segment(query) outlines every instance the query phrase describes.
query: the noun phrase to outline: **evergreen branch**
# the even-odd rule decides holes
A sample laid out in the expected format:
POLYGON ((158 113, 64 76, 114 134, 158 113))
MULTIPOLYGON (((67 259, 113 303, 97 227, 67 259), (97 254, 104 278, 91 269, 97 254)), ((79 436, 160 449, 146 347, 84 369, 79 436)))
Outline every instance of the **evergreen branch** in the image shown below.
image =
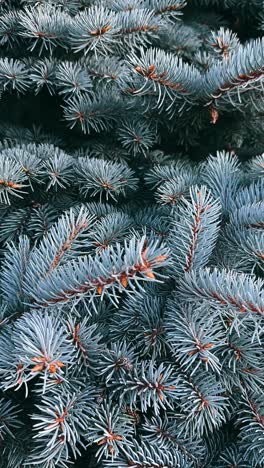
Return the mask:
POLYGON ((77 167, 76 168, 76 172, 78 175, 78 183, 80 188, 80 192, 85 196, 89 194, 92 196, 99 194, 101 202, 103 195, 107 201, 109 197, 116 201, 118 196, 125 195, 129 190, 136 191, 138 179, 134 176, 134 172, 130 169, 126 163, 109 162, 93 158, 79 158, 77 167))
POLYGON ((237 270, 244 271, 250 273, 254 273, 257 266, 263 270, 264 268, 264 232, 261 230, 256 230, 259 224, 253 224, 254 230, 250 229, 246 229, 236 226, 229 226, 224 230, 222 235, 226 235, 224 240, 228 242, 226 255, 230 258, 231 265, 237 270))
POLYGON ((0 242, 8 242, 17 241, 18 237, 22 235, 27 233, 27 228, 26 226, 28 221, 29 215, 29 208, 23 208, 14 210, 5 213, 1 220, 0 231, 0 242))
POLYGON ((245 210, 247 205, 253 205, 263 201, 264 179, 259 178, 251 183, 249 186, 245 187, 239 189, 234 199, 234 209, 242 209, 245 205, 245 210))
POLYGON ((17 418, 17 416, 21 411, 17 406, 13 405, 11 401, 5 400, 2 397, 0 400, 0 437, 1 439, 5 437, 7 435, 11 436, 12 438, 15 437, 12 431, 13 430, 21 427, 22 425, 21 421, 17 418))
MULTIPOLYGON (((62 188, 63 189, 70 185, 74 178, 73 169, 72 171, 73 163, 72 158, 59 148, 52 145, 47 145, 43 150, 48 153, 48 158, 44 161, 42 175, 43 173, 43 178, 47 180, 47 190, 62 188)), ((44 153, 42 157, 44 160, 44 153)), ((41 147, 39 147, 39 148, 41 152, 41 147)))
POLYGON ((51 227, 58 218, 58 211, 48 204, 44 204, 32 209, 30 219, 27 226, 27 232, 30 237, 35 240, 40 240, 42 237, 46 236, 51 227))
POLYGON ((168 250, 163 247, 158 247, 157 244, 152 242, 145 246, 145 238, 138 240, 134 237, 129 242, 125 242, 123 248, 120 244, 116 244, 115 250, 111 247, 101 253, 101 255, 96 257, 86 256, 74 261, 68 262, 65 267, 61 267, 51 272, 49 276, 36 283, 34 279, 33 272, 28 274, 25 281, 25 290, 35 306, 42 307, 46 307, 50 305, 62 304, 71 301, 77 302, 86 298, 93 302, 95 295, 103 296, 105 294, 110 297, 115 304, 118 300, 117 291, 122 292, 135 281, 137 285, 140 279, 151 281, 155 280, 155 270, 168 263, 168 250))
POLYGON ((18 311, 24 309, 23 303, 25 298, 23 288, 23 284, 29 261, 30 251, 29 238, 20 236, 17 248, 14 243, 8 243, 2 266, 1 288, 3 299, 10 311, 18 311))
POLYGON ((112 245, 113 245, 117 242, 121 242, 125 239, 128 239, 132 237, 132 228, 134 224, 134 221, 132 217, 125 213, 119 212, 106 214, 101 220, 96 222, 92 231, 89 236, 89 240, 91 244, 93 250, 98 253, 112 245))
POLYGON ((146 0, 131 0, 128 5, 126 0, 107 0, 107 7, 116 12, 125 11, 133 11, 134 9, 143 8, 144 6, 144 1, 146 0))
POLYGON ((211 35, 208 40, 210 48, 212 48, 213 53, 219 56, 224 60, 228 60, 230 57, 230 55, 238 50, 240 43, 238 36, 230 30, 222 27, 217 31, 212 31, 211 35))
POLYGON ((97 372, 101 375, 103 375, 105 380, 107 384, 115 382, 124 381, 129 374, 132 370, 134 366, 135 360, 135 353, 133 348, 128 346, 125 341, 121 344, 117 343, 110 344, 110 348, 104 351, 101 358, 100 363, 97 364, 97 372))
POLYGON ((2 46, 7 44, 10 48, 17 46, 18 42, 18 34, 20 29, 19 24, 19 20, 18 16, 17 11, 7 11, 7 12, 1 15, 0 22, 0 43, 2 46))
POLYGON ((145 419, 143 426, 143 436, 142 434, 143 441, 149 442, 151 444, 156 443, 160 449, 171 450, 179 459, 179 465, 181 466, 185 464, 188 466, 197 466, 199 457, 201 460, 204 456, 204 448, 201 440, 195 440, 184 439, 180 433, 179 435, 179 428, 177 422, 166 414, 163 419, 159 416, 152 417, 151 420, 145 419))
POLYGON ((167 17, 177 18, 178 15, 182 15, 181 9, 185 7, 187 5, 186 4, 185 0, 146 0, 146 3, 150 9, 153 9, 156 15, 159 15, 167 17))
POLYGON ((102 93, 99 96, 93 95, 93 98, 86 95, 80 99, 76 96, 68 100, 66 105, 63 107, 65 120, 69 122, 70 128, 74 128, 77 124, 81 126, 82 131, 85 133, 90 133, 92 129, 97 132, 111 128, 117 120, 117 115, 120 116, 120 111, 122 111, 123 105, 122 101, 116 94, 102 93))
POLYGON ((25 64, 21 61, 10 58, 10 59, 6 58, 2 58, 0 61, 0 85, 3 90, 13 91, 15 90, 19 93, 23 93, 27 91, 29 87, 29 72, 25 64))
POLYGON ((174 161, 170 164, 159 165, 155 165, 146 173, 145 178, 146 182, 150 187, 155 188, 162 184, 180 180, 185 180, 187 181, 185 185, 189 186, 193 184, 197 175, 196 171, 189 167, 188 161, 184 159, 181 159, 174 161), (193 180, 192 184, 190 181, 193 180))
MULTIPOLYGON (((133 335, 133 344, 142 356, 150 356, 154 359, 162 356, 166 356, 168 349, 163 318, 163 313, 164 301, 162 297, 147 295, 141 303, 142 310, 138 318, 137 316, 137 321, 139 322, 135 328, 133 335)), ((136 299, 134 302, 127 305, 137 308, 140 304, 136 299)))
POLYGON ((191 438, 204 436, 203 435, 212 433, 215 428, 219 428, 227 419, 229 412, 227 399, 224 393, 224 388, 212 375, 208 375, 205 379, 201 376, 185 383, 185 391, 188 392, 188 399, 184 394, 184 390, 182 391, 183 395, 181 402, 181 408, 186 417, 186 418, 182 424, 182 431, 185 436, 190 436, 191 438))
POLYGON ((36 283, 50 274, 61 265, 83 253, 82 249, 87 248, 85 240, 87 230, 91 227, 94 221, 94 217, 90 215, 87 209, 83 205, 78 211, 71 209, 63 215, 59 219, 51 228, 38 246, 33 249, 30 256, 30 261, 28 273, 30 276, 32 273, 32 281, 35 276, 34 284, 36 283))
POLYGON ((135 119, 131 120, 125 120, 118 126, 117 131, 117 137, 123 147, 130 153, 135 156, 142 153, 144 156, 157 141, 157 132, 155 128, 148 122, 143 120, 135 119))
POLYGON ((253 179, 255 179, 263 177, 264 173, 264 154, 262 154, 252 159, 248 164, 248 175, 253 179))
POLYGON ((184 272, 189 272, 190 270, 202 267, 206 265, 211 255, 214 248, 219 230, 220 215, 221 211, 219 201, 214 201, 210 193, 203 185, 201 188, 195 187, 190 188, 190 201, 184 197, 179 205, 177 215, 177 220, 174 224, 169 239, 172 245, 173 263, 173 268, 176 273, 180 275, 184 272))
POLYGON ((258 39, 243 46, 241 45, 231 56, 229 60, 212 66, 210 70, 205 76, 204 89, 203 93, 211 97, 207 105, 221 105, 221 100, 237 107, 241 101, 241 97, 245 92, 260 89, 264 71, 263 39, 258 39))
POLYGON ((84 51, 85 54, 92 50, 97 54, 106 54, 111 52, 116 42, 116 35, 118 31, 117 19, 115 14, 103 6, 99 5, 92 5, 90 8, 76 15, 70 26, 69 37, 72 48, 75 52, 84 51))
POLYGON ((124 417, 120 412, 120 407, 106 404, 104 406, 100 406, 94 413, 90 419, 89 430, 86 436, 90 444, 95 442, 99 447, 96 453, 98 460, 100 460, 104 454, 105 459, 109 458, 113 459, 117 457, 122 449, 123 445, 127 448, 131 443, 130 438, 133 432, 133 427, 130 421, 125 419, 124 417))
POLYGON ((80 64, 71 62, 61 62, 56 69, 56 77, 57 85, 60 89, 59 94, 71 96, 76 95, 80 96, 83 93, 91 92, 92 86, 91 80, 87 72, 80 64))
POLYGON ((181 98, 183 104, 190 96, 194 97, 196 81, 199 80, 199 72, 192 67, 183 63, 181 59, 171 54, 158 49, 150 48, 145 51, 140 48, 140 58, 133 52, 128 58, 128 62, 131 68, 140 80, 133 94, 143 95, 152 91, 158 94, 157 108, 162 105, 167 96, 172 103, 177 99, 181 98))
POLYGON ((169 181, 165 182, 159 186, 155 194, 155 199, 156 197, 157 202, 163 205, 170 205, 174 207, 185 197, 183 196, 188 196, 189 189, 195 181, 195 177, 191 174, 186 175, 177 177, 169 181))
POLYGON ((122 41, 122 47, 124 45, 130 49, 136 46, 146 44, 150 44, 152 39, 157 36, 157 32, 161 24, 161 20, 155 16, 155 12, 153 10, 142 8, 119 12, 117 15, 117 20, 119 27, 118 35, 122 41))
POLYGON ((86 67, 90 77, 92 78, 94 82, 98 81, 100 83, 105 86, 109 83, 118 87, 121 88, 123 82, 125 82, 128 78, 128 74, 126 65, 124 61, 119 56, 115 56, 111 55, 111 57, 104 56, 96 57, 89 57, 89 61, 84 61, 84 66, 86 67))
POLYGON ((73 350, 66 337, 66 329, 57 319, 56 315, 51 315, 38 311, 33 314, 28 313, 23 315, 15 324, 12 335, 14 344, 17 365, 16 372, 17 376, 16 380, 13 375, 13 369, 10 369, 10 382, 7 387, 20 386, 27 383, 38 376, 43 378, 42 389, 43 395, 46 391, 46 386, 48 381, 56 382, 64 379, 64 369, 73 362, 73 350))
POLYGON ((67 36, 67 29, 70 25, 70 17, 60 9, 56 9, 52 5, 46 4, 26 7, 21 11, 19 13, 19 23, 22 28, 21 35, 22 36, 29 39, 31 45, 29 46, 30 52, 39 47, 39 53, 41 54, 46 50, 52 53, 52 50, 56 47, 65 45, 65 39, 67 36))
POLYGON ((46 87, 51 95, 55 94, 56 73, 57 65, 56 61, 45 58, 40 61, 35 61, 34 65, 32 65, 30 72, 30 79, 36 89, 36 94, 40 92, 44 88, 46 87))
POLYGON ((226 334, 222 323, 218 319, 218 313, 214 314, 210 309, 209 314, 203 305, 192 311, 190 307, 179 307, 175 306, 174 301, 170 301, 166 313, 165 328, 169 341, 173 353, 186 372, 191 370, 191 375, 195 375, 200 366, 208 371, 209 367, 214 373, 220 373, 222 370, 219 358, 217 354, 218 348, 223 346, 226 334))
POLYGON ((238 373, 244 384, 244 390, 245 388, 246 380, 245 375, 248 373, 253 384, 255 377, 258 381, 259 375, 259 371, 262 372, 262 353, 260 349, 256 345, 255 341, 252 341, 251 336, 239 336, 235 333, 231 333, 227 338, 226 342, 221 351, 222 362, 223 368, 227 366, 226 368, 231 370, 233 374, 234 373, 238 373))
POLYGON ((179 464, 181 460, 178 453, 173 452, 170 450, 159 449, 156 445, 154 450, 153 445, 151 445, 146 442, 142 442, 139 444, 135 439, 131 447, 127 446, 125 451, 119 455, 117 459, 113 461, 105 461, 103 465, 104 468, 126 468, 129 466, 139 468, 179 468, 183 465, 179 464))
POLYGON ((33 183, 41 183, 40 180, 41 174, 42 176, 43 163, 40 158, 37 157, 37 155, 31 153, 30 148, 22 146, 6 149, 1 152, 1 156, 2 158, 6 157, 8 159, 13 160, 19 163, 21 170, 26 176, 27 182, 33 191, 33 183))
POLYGON ((121 380, 118 386, 114 385, 113 392, 118 394, 123 402, 124 399, 132 410, 135 406, 137 401, 139 401, 142 412, 146 412, 149 406, 153 408, 155 415, 158 415, 162 409, 173 408, 172 404, 174 399, 178 398, 178 393, 182 390, 179 386, 178 377, 175 376, 171 366, 164 366, 162 363, 159 367, 153 362, 142 361, 140 366, 134 368, 131 376, 129 376, 125 382, 121 380))
POLYGON ((261 396, 254 395, 250 395, 244 394, 244 402, 242 412, 239 418, 240 428, 240 437, 243 442, 246 451, 245 455, 252 457, 253 466, 261 465, 264 459, 263 450, 264 428, 264 419, 263 400, 261 396))
POLYGON ((220 454, 219 459, 213 461, 214 465, 210 465, 211 468, 215 467, 218 468, 224 468, 227 466, 236 466, 236 465, 242 468, 249 468, 249 460, 247 460, 243 452, 243 450, 240 446, 233 443, 222 451, 220 454))
POLYGON ((39 412, 32 416, 33 421, 36 421, 34 425, 34 430, 38 432, 35 436, 37 443, 29 457, 28 461, 34 465, 39 463, 42 466, 48 466, 53 462, 55 466, 62 461, 69 462, 72 456, 75 460, 78 454, 80 456, 80 447, 84 446, 83 440, 86 430, 88 429, 93 406, 96 395, 96 391, 92 387, 88 387, 84 392, 79 392, 76 394, 66 394, 47 396, 42 397, 42 405, 36 405, 39 412))
MULTIPOLYGON (((230 219, 231 223, 235 226, 243 226, 247 228, 260 229, 264 228, 264 201, 259 201, 255 203, 242 205, 238 208, 233 210, 230 214, 230 219)), ((240 197, 239 200, 240 202, 240 197)))
POLYGON ((69 316, 66 322, 68 330, 68 335, 72 345, 75 349, 75 354, 74 361, 78 363, 78 374, 81 374, 82 372, 97 371, 98 365, 98 356, 102 355, 102 358, 105 353, 105 349, 102 343, 102 335, 97 332, 97 324, 89 325, 87 317, 81 320, 69 316))
POLYGON ((163 210, 163 207, 157 207, 157 205, 154 205, 147 208, 138 211, 135 215, 135 220, 139 228, 144 228, 149 236, 157 240, 158 238, 162 240, 167 238, 169 233, 170 221, 163 210))
POLYGON ((262 315, 264 313, 263 300, 263 281, 246 274, 238 273, 234 271, 222 270, 213 269, 211 272, 209 268, 201 269, 196 272, 186 273, 179 287, 179 294, 187 301, 200 301, 204 299, 208 301, 216 307, 223 307, 232 310, 241 314, 246 313, 250 313, 262 315))
POLYGON ((241 182, 242 176, 239 162, 237 156, 227 152, 217 152, 216 156, 210 155, 205 163, 202 164, 201 171, 201 177, 202 181, 211 191, 214 197, 220 199, 224 212, 229 211, 231 207, 232 202, 241 182))

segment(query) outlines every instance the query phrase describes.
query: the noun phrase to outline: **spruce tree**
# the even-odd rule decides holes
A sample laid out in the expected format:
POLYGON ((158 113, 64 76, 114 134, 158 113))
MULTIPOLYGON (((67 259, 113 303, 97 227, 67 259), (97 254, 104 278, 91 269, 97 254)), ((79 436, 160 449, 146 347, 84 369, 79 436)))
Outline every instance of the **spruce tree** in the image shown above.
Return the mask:
POLYGON ((0 468, 83 468, 235 468, 264 467, 264 351, 263 347, 264 285, 264 97, 264 1, 258 0, 0 0, 0 258, 0 468))

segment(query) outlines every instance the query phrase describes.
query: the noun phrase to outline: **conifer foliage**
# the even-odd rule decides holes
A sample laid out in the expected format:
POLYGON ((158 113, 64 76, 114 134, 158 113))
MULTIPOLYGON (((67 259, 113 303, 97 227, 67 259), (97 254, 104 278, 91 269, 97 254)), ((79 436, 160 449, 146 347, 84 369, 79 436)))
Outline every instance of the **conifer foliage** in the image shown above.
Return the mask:
POLYGON ((0 1, 0 192, 0 468, 58 468, 77 467, 104 468, 250 468, 264 467, 264 350, 263 346, 264 286, 264 126, 263 121, 264 49, 264 5, 262 0, 57 0, 0 1))

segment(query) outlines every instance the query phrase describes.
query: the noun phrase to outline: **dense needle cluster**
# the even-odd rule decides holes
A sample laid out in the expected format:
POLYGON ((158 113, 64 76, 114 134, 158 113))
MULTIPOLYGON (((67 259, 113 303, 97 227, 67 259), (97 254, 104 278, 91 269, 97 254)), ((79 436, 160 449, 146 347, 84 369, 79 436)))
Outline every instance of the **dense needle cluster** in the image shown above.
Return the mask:
POLYGON ((263 348, 264 284, 264 126, 263 121, 264 47, 264 5, 262 0, 78 0, 21 1, 0 1, 0 88, 2 112, 0 128, 0 468, 81 468, 260 468, 264 466, 264 352, 263 348))

